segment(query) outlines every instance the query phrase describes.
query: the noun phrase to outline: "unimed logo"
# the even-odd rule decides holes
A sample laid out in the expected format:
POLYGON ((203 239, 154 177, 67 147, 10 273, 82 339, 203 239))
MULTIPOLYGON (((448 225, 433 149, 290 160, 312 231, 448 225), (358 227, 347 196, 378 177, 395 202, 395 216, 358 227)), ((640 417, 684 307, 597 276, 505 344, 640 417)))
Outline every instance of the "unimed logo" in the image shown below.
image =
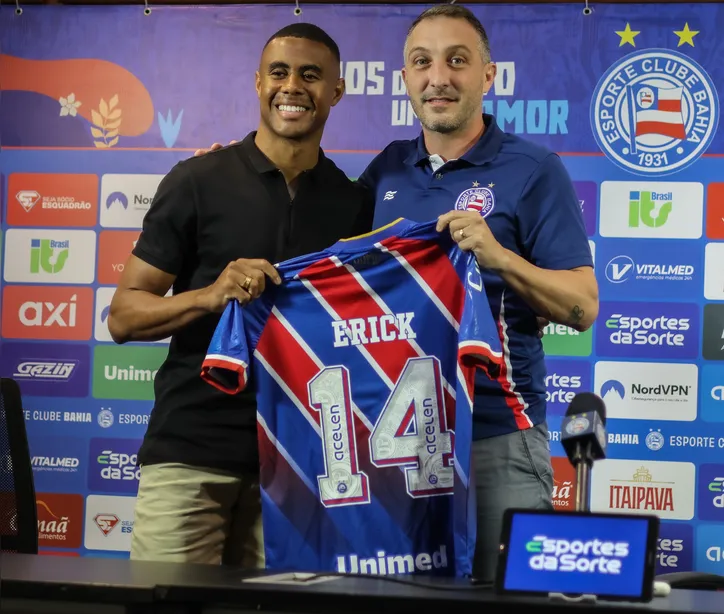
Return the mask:
POLYGON ((92 325, 93 291, 90 287, 59 286, 18 286, 8 285, 3 290, 2 315, 2 338, 62 340, 90 340, 92 325))
POLYGON ((114 346, 104 346, 94 347, 93 384, 93 397, 98 398, 113 399, 154 400, 154 395, 153 383, 158 369, 165 359, 168 353, 168 347, 114 346))
POLYGON ((551 323, 544 328, 543 345, 546 356, 590 356, 592 347, 592 328, 584 332, 579 332, 571 328, 564 325, 551 323))
POLYGON ((684 303, 622 302, 601 302, 597 329, 597 354, 603 356, 641 358, 697 358, 699 350, 699 309, 697 305, 684 303))

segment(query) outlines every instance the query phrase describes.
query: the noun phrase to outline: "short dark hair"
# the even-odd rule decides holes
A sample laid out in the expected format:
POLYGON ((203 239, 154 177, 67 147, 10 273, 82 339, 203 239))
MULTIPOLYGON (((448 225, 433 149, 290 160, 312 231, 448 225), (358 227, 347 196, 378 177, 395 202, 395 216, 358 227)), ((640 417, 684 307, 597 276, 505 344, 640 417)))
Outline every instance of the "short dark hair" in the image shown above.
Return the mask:
POLYGON ((481 48, 481 52, 485 61, 490 61, 490 46, 487 34, 481 22, 470 10, 463 6, 455 4, 440 4, 427 9, 416 18, 408 30, 406 37, 406 41, 412 32, 422 21, 437 17, 445 17, 455 19, 461 19, 466 21, 473 27, 480 37, 481 48))
POLYGON ((297 38, 309 40, 323 44, 331 51, 337 61, 340 61, 340 54, 338 46, 334 40, 321 28, 311 23, 293 23, 282 28, 270 37, 265 44, 264 49, 272 41, 279 38, 297 38))

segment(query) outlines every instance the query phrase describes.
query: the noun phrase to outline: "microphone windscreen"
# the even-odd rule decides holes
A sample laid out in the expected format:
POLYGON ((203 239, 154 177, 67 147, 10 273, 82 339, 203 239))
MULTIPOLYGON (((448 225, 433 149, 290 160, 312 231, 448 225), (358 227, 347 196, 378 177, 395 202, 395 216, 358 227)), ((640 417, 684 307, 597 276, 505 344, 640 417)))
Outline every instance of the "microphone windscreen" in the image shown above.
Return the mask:
POLYGON ((598 396, 593 393, 587 392, 583 392, 575 395, 566 412, 566 416, 584 413, 585 412, 594 411, 598 413, 603 424, 606 425, 606 410, 604 401, 598 396))

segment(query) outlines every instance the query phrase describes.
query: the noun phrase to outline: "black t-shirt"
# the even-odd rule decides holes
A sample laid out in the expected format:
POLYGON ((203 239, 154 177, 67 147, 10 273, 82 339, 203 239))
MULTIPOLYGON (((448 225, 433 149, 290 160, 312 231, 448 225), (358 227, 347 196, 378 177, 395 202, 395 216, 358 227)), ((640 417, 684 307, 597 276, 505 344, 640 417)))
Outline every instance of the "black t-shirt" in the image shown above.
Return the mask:
MULTIPOLYGON (((325 249, 340 239, 370 231, 373 209, 370 194, 350 179, 320 151, 319 164, 301 175, 295 197, 291 201, 283 175, 255 145, 253 131, 241 142, 218 151, 179 162, 160 183, 133 254, 153 266, 176 276, 173 294, 210 286, 232 260, 261 258, 273 263, 325 249)), ((222 393, 200 378, 201 365, 220 315, 212 314, 199 318, 172 337, 167 358, 154 378, 155 402, 138 460, 139 464, 175 462, 242 473, 258 471, 255 395, 248 390, 232 396, 222 393)))

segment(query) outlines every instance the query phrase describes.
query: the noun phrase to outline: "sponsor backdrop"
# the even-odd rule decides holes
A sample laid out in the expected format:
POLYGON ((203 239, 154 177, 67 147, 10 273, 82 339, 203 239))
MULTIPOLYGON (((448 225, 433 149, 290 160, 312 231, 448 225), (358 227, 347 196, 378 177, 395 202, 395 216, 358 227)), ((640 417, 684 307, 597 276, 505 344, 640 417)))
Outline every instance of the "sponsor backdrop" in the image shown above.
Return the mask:
MULTIPOLYGON (((154 375, 166 352, 166 343, 114 345, 107 330, 108 305, 162 175, 198 147, 239 137, 257 126, 258 106, 252 82, 261 47, 271 33, 298 18, 320 24, 339 41, 348 93, 330 117, 323 144, 329 154, 353 179, 389 140, 416 137, 420 128, 408 102, 400 74, 404 33, 423 6, 303 6, 300 18, 293 15, 293 6, 163 7, 146 14, 138 7, 27 6, 20 18, 3 6, 1 138, 2 208, 2 375, 16 378, 21 385, 37 484, 41 547, 50 554, 128 557, 138 476, 135 457, 152 405, 154 375)), ((595 465, 593 509, 659 514, 663 520, 658 571, 696 569, 724 573, 721 535, 724 525, 724 138, 717 132, 724 75, 718 31, 724 24, 724 7, 717 5, 597 5, 588 17, 578 5, 474 5, 488 29, 499 78, 484 104, 503 128, 559 151, 576 185, 600 284, 601 312, 593 329, 583 334, 555 324, 546 329, 551 443, 555 458, 557 507, 572 506, 575 475, 561 452, 559 428, 566 407, 577 392, 591 390, 603 396, 608 407, 609 459, 595 465)))

